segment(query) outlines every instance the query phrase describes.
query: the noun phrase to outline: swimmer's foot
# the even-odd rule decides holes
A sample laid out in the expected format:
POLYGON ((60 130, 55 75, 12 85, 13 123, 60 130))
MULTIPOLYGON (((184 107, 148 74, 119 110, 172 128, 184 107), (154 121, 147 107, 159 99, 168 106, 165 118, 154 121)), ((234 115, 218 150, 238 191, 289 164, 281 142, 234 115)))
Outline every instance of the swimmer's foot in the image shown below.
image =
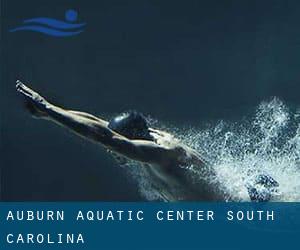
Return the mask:
POLYGON ((252 183, 247 183, 246 185, 248 192, 251 201, 261 202, 265 202, 271 200, 280 193, 278 191, 279 183, 269 175, 265 174, 259 174, 254 180, 252 183))
POLYGON ((16 89, 25 99, 25 105, 27 109, 35 118, 39 118, 47 116, 45 110, 48 103, 47 102, 44 98, 34 91, 21 82, 22 81, 17 80, 16 83, 16 89))

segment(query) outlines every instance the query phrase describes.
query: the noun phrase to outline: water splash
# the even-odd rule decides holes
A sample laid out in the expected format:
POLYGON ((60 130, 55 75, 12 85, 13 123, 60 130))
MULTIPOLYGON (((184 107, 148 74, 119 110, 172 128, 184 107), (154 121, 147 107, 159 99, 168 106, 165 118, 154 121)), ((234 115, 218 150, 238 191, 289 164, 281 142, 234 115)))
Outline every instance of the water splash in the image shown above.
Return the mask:
MULTIPOLYGON (((200 152, 206 160, 215 168, 220 185, 219 189, 227 195, 228 199, 239 201, 250 201, 245 184, 252 181, 254 177, 261 173, 267 173, 280 183, 279 194, 273 199, 277 201, 300 201, 300 111, 292 112, 283 102, 276 97, 269 101, 262 102, 251 117, 243 119, 239 122, 231 122, 221 121, 215 124, 208 125, 206 129, 199 130, 195 129, 183 130, 177 129, 173 132, 186 144, 200 152)), ((161 191, 151 185, 151 178, 144 168, 134 166, 134 164, 130 164, 130 172, 137 181, 141 192, 146 198, 151 200, 161 198, 161 191)), ((191 174, 195 179, 202 178, 201 174, 191 168, 191 174)), ((208 181, 215 181, 208 179, 211 177, 206 177, 208 181)))

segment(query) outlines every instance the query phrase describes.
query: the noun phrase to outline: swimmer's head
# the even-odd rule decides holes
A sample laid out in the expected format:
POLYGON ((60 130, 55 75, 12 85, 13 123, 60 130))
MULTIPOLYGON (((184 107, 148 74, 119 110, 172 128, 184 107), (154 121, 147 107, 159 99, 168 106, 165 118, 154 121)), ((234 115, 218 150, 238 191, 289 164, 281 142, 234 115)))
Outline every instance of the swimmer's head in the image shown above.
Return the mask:
POLYGON ((153 138, 150 134, 149 129, 149 125, 147 120, 144 115, 135 111, 128 111, 130 112, 125 112, 118 115, 112 119, 110 121, 108 125, 109 128, 114 131, 130 139, 132 139, 153 140, 153 138))

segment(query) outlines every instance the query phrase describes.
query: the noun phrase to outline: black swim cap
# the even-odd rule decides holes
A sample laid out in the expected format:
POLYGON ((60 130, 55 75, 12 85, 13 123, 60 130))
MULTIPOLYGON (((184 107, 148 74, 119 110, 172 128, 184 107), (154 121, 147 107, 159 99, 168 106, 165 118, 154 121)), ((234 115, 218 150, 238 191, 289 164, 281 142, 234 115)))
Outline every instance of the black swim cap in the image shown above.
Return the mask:
POLYGON ((134 139, 153 140, 153 139, 149 132, 148 128, 149 128, 147 119, 146 119, 144 115, 138 112, 134 111, 130 111, 128 112, 124 112, 110 120, 108 127, 112 130, 130 139, 134 139))

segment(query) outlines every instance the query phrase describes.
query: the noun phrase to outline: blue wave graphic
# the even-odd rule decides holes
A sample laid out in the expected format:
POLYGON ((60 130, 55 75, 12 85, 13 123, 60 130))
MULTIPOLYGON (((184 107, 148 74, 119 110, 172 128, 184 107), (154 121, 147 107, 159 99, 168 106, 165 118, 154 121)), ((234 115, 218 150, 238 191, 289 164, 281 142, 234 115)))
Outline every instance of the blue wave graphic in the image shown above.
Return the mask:
POLYGON ((40 17, 41 18, 36 18, 25 20, 24 19, 23 23, 35 23, 40 24, 47 25, 52 28, 63 29, 71 29, 83 27, 85 24, 86 23, 73 24, 58 20, 50 18, 46 18, 40 17))
POLYGON ((14 29, 10 30, 10 32, 20 31, 25 30, 38 32, 53 36, 59 37, 63 37, 76 35, 82 32, 83 32, 83 30, 66 32, 67 31, 62 31, 56 30, 41 26, 37 26, 31 25, 33 26, 26 26, 18 27, 14 29))
POLYGON ((20 26, 13 29, 9 30, 10 32, 23 31, 32 31, 41 33, 46 34, 51 36, 60 37, 73 36, 83 32, 83 29, 79 29, 86 25, 85 23, 72 23, 76 21, 77 17, 77 12, 73 10, 67 10, 65 13, 65 17, 66 21, 63 21, 51 18, 41 17, 29 19, 23 21, 24 26, 20 26))

